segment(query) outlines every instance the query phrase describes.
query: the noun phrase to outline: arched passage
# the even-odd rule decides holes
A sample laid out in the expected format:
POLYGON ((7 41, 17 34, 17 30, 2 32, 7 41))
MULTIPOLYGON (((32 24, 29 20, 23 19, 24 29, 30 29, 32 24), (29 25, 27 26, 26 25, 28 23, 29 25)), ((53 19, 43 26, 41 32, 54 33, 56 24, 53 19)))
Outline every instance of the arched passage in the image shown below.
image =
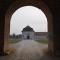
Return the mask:
POLYGON ((42 10, 45 14, 47 18, 48 22, 48 30, 50 38, 48 45, 49 47, 49 52, 53 52, 53 44, 52 40, 53 40, 52 36, 53 32, 53 29, 52 18, 53 20, 52 15, 47 5, 41 1, 39 0, 34 0, 36 1, 32 0, 21 0, 23 1, 18 0, 18 1, 13 2, 10 6, 6 12, 5 17, 5 30, 4 35, 5 33, 4 38, 5 36, 4 40, 5 38, 4 43, 4 51, 8 48, 8 44, 9 36, 10 24, 10 20, 13 13, 19 8, 23 6, 28 6, 28 5, 37 7, 38 8, 42 10), (27 2, 26 3, 26 1, 27 1, 27 2))

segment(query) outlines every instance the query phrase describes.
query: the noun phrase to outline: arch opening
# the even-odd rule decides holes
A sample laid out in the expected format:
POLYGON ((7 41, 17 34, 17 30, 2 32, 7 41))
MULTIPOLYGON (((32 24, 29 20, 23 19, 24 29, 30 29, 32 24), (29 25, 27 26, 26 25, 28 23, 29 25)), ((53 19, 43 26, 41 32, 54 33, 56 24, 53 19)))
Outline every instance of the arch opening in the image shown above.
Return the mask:
POLYGON ((21 33, 22 30, 25 26, 28 26, 28 25, 30 26, 33 27, 34 31, 36 31, 36 32, 47 32, 48 31, 48 28, 47 27, 48 27, 47 19, 44 13, 42 12, 42 10, 38 9, 37 7, 34 7, 34 6, 24 6, 18 9, 13 13, 13 15, 12 14, 11 21, 10 21, 10 34, 16 33, 17 34, 21 33), (14 30, 17 30, 18 31, 17 29, 19 29, 19 32, 14 31, 14 30), (46 26, 42 25, 45 24, 46 26), (39 30, 38 28, 40 28, 39 30), (11 29, 13 30, 11 31, 11 29), (43 20, 45 20, 43 21, 43 20), (15 24, 13 25, 13 24, 15 24), (16 25, 14 26, 14 25, 16 25), (36 26, 36 25, 38 25, 36 26), (15 26, 17 26, 15 27, 15 26), (41 26, 43 26, 41 27, 41 26), (39 27, 37 28, 37 27, 39 27), (42 28, 42 27, 44 27, 42 28), (15 29, 15 28, 17 28, 15 29), (18 21, 18 22, 17 21, 18 21), (40 26, 39 26, 40 25, 40 26), (14 28, 14 29, 13 29, 14 28), (44 29, 43 28, 44 28, 44 29), (20 30, 21 29, 21 30, 20 30), (12 32, 13 31, 13 32, 12 32))
MULTIPOLYGON (((14 14, 12 15, 12 17, 11 17, 11 21, 10 21, 10 35, 11 35, 11 37, 14 37, 14 34, 15 36, 21 36, 20 38, 20 40, 22 40, 22 38, 24 38, 24 36, 26 36, 26 38, 25 39, 27 39, 27 36, 29 36, 30 38, 29 39, 33 39, 33 40, 46 40, 47 41, 46 39, 47 39, 47 36, 48 35, 47 32, 48 32, 48 22, 47 22, 47 19, 45 15, 41 10, 33 6, 25 6, 18 9, 14 12, 14 14), (29 29, 26 29, 26 28, 24 29, 24 27, 28 26, 29 27, 29 29), (22 31, 22 30, 25 30, 25 29, 27 30, 26 32, 22 31), (32 33, 31 32, 32 31, 32 33), (33 35, 32 34, 33 33, 33 35), (44 34, 42 35, 42 34, 44 34), (33 36, 31 37, 31 36, 33 36), (32 27, 32 28, 31 27, 32 27), (29 31, 28 30, 29 30, 29 31), (31 31, 30 30, 31 30, 31 31), (33 31, 32 30, 33 30, 33 31), (22 36, 23 36, 23 37, 22 36)), ((15 41, 15 40, 14 41, 15 41)))

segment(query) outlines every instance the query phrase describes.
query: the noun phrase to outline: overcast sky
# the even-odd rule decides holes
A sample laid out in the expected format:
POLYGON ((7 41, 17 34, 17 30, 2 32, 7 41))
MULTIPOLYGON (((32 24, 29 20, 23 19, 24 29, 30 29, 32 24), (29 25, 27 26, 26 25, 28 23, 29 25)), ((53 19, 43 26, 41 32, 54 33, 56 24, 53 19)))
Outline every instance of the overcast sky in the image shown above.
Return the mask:
POLYGON ((47 24, 47 19, 44 13, 39 9, 35 7, 31 6, 26 6, 22 7, 15 11, 11 18, 10 25, 10 34, 14 34, 13 33, 17 34, 21 34, 23 32, 21 32, 23 28, 27 26, 27 25, 31 26, 34 30, 36 32, 47 32, 48 31, 47 24))

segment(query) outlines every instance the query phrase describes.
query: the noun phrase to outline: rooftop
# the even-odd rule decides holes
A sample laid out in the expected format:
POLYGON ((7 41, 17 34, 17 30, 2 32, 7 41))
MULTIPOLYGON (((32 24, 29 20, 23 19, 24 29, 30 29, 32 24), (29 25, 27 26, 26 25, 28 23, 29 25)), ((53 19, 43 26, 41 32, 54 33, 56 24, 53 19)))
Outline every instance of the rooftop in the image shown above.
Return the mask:
POLYGON ((23 28, 22 32, 25 31, 33 31, 34 32, 33 28, 29 27, 31 26, 25 26, 27 27, 23 28))

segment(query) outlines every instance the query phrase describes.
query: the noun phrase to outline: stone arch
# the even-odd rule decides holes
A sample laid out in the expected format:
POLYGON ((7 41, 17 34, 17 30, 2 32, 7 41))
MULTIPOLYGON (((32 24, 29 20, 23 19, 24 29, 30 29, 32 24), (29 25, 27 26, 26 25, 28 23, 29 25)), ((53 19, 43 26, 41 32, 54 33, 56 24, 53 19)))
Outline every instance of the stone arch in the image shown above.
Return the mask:
MULTIPOLYGON (((34 6, 42 10, 46 16, 48 21, 48 31, 52 37, 53 29, 53 19, 52 14, 49 8, 48 7, 43 1, 39 0, 17 0, 13 2, 9 7, 6 12, 5 17, 5 28, 4 32, 5 30, 4 35, 5 33, 4 37, 5 41, 4 39, 4 52, 8 47, 8 42, 10 29, 10 22, 12 14, 19 8, 25 6, 34 6)), ((53 45, 51 44, 54 44, 50 41, 53 39, 49 40, 48 47, 49 45, 49 51, 53 51, 53 45), (52 46, 51 47, 51 45, 52 45, 52 46)), ((50 36, 50 38, 51 38, 51 37, 50 36)))

